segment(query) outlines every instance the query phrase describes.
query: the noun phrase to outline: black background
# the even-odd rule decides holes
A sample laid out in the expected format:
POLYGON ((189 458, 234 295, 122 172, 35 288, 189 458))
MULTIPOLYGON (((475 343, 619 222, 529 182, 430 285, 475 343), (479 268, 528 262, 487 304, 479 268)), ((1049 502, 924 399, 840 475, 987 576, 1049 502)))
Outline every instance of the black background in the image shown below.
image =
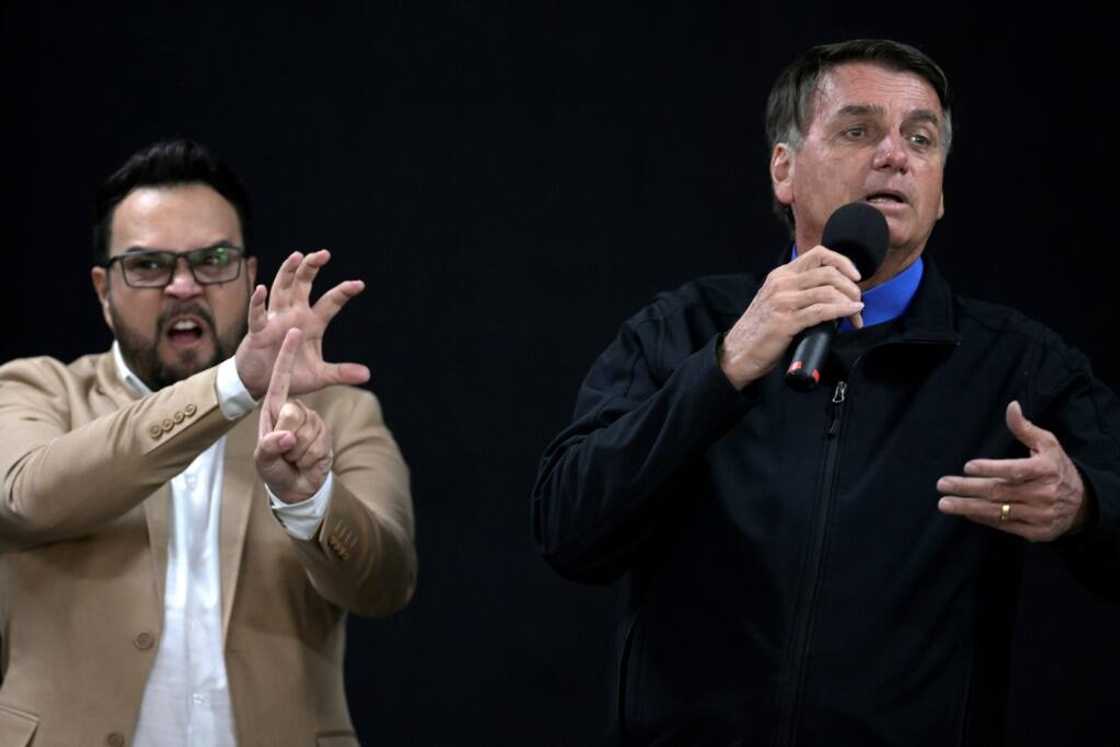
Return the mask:
MULTIPOLYGON (((584 745, 595 742, 606 724, 609 621, 614 591, 576 586, 555 577, 533 551, 528 529, 527 495, 542 447, 567 422, 580 378, 625 318, 664 290, 701 274, 758 269, 774 256, 785 235, 771 213, 761 112, 769 85, 781 67, 810 44, 858 36, 886 36, 918 45, 940 62, 954 83, 955 140, 946 175, 946 212, 927 250, 961 292, 1010 304, 1047 323, 1090 356, 1101 379, 1118 389, 1120 360, 1112 351, 1118 316, 1113 273, 1116 127, 1115 21, 1069 5, 1042 12, 864 5, 715 3, 690 5, 442 2, 318 3, 295 8, 168 3, 81 4, 24 2, 4 5, 3 18, 4 296, 10 306, 0 359, 45 354, 68 360, 110 345, 88 280, 91 197, 95 185, 138 147, 173 134, 204 141, 240 172, 254 194, 264 280, 287 251, 328 247, 336 255, 321 283, 362 276, 369 290, 337 319, 327 342, 330 357, 368 362, 388 419, 412 468, 420 561, 418 594, 409 608, 389 620, 352 620, 347 675, 352 713, 363 741, 380 744, 584 745)), ((1115 744, 1120 611, 1083 591, 1041 546, 1031 550, 1015 651, 1009 739, 1012 744, 1115 744)))

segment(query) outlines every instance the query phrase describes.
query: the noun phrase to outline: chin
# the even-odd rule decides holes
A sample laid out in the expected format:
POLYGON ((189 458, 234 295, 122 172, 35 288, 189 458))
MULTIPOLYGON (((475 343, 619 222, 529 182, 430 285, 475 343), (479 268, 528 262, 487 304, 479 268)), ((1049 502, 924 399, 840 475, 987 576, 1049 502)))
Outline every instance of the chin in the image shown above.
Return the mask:
POLYGON ((213 366, 220 362, 216 352, 212 346, 206 346, 202 348, 176 352, 169 355, 161 356, 161 366, 163 370, 165 379, 172 382, 182 380, 213 366))

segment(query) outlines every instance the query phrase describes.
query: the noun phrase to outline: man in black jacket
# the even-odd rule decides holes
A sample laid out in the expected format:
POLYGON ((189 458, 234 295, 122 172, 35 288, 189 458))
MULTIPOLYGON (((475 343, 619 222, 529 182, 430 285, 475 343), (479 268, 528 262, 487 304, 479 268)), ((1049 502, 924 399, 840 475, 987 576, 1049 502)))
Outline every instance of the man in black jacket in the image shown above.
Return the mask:
POLYGON ((595 584, 624 579, 627 603, 619 627, 616 733, 625 744, 990 745, 1002 742, 1010 636, 1025 540, 1051 542, 1075 564, 1099 577, 1116 568, 1116 531, 1120 523, 1120 407, 1110 391, 1092 378, 1086 360, 1046 329, 1011 310, 956 297, 921 252, 944 209, 941 178, 951 139, 947 78, 935 63, 916 49, 892 42, 861 40, 811 49, 782 73, 771 92, 767 113, 775 205, 794 229, 793 257, 760 282, 742 275, 701 279, 659 299, 631 319, 593 367, 579 393, 575 420, 546 450, 532 498, 533 532, 543 555, 563 576, 595 584), (872 277, 862 278, 851 260, 820 245, 824 223, 836 208, 853 201, 866 201, 884 214, 890 235, 886 258, 872 277), (787 350, 798 332, 825 320, 843 320, 817 390, 796 393, 782 381, 787 350))

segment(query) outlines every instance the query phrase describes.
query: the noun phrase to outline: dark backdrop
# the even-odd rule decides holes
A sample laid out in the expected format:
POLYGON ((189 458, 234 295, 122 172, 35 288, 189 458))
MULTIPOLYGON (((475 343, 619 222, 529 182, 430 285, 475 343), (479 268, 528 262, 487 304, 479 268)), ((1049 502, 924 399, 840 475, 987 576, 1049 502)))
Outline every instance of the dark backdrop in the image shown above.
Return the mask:
MULTIPOLYGON (((211 145, 243 174, 255 196, 265 279, 286 251, 329 247, 336 256, 322 284, 360 275, 370 288, 337 319, 328 345, 331 356, 368 362, 390 423, 413 470, 421 572, 415 602, 392 620, 352 620, 347 677, 354 720, 369 743, 582 745, 594 742, 606 724, 609 621, 614 592, 562 582, 536 557, 528 535, 527 495, 542 447, 567 421, 581 376, 624 319, 662 290, 701 274, 759 268, 783 242, 783 232, 771 215, 761 115, 768 86, 782 65, 810 44, 860 35, 887 36, 919 45, 942 63, 954 84, 956 135, 946 177, 947 211, 928 250, 962 292, 1014 305, 1053 327, 1094 359, 1100 377, 1117 389, 1120 362, 1111 350, 1117 314, 1115 276, 1105 272, 1114 251, 1115 89, 1111 33, 1116 21, 1064 6, 1045 16, 947 7, 717 3, 652 10, 637 4, 386 2, 320 3, 297 10, 198 3, 7 3, 3 9, 4 261, 3 295, 10 306, 0 359, 48 353, 67 360, 110 344, 88 282, 90 196, 96 183, 139 146, 168 135, 185 134, 211 145)), ((1026 579, 1015 653, 1010 732, 1014 744, 1116 744, 1110 730, 1120 696, 1110 677, 1120 658, 1118 609, 1081 591, 1042 548, 1034 548, 1026 579)))

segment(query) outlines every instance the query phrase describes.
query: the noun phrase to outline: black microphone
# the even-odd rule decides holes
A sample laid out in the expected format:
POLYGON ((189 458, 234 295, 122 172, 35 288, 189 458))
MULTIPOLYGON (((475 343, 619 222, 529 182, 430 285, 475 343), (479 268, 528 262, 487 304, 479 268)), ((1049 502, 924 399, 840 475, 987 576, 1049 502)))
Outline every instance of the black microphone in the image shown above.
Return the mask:
MULTIPOLYGON (((851 259, 864 280, 874 274, 886 253, 889 241, 889 233, 886 221, 881 212, 865 202, 853 202, 838 208, 829 218, 824 228, 821 243, 826 247, 851 259)), ((788 385, 799 391, 810 391, 818 385, 821 377, 820 373, 838 324, 838 319, 818 324, 802 331, 794 340, 793 353, 785 378, 788 385)))

